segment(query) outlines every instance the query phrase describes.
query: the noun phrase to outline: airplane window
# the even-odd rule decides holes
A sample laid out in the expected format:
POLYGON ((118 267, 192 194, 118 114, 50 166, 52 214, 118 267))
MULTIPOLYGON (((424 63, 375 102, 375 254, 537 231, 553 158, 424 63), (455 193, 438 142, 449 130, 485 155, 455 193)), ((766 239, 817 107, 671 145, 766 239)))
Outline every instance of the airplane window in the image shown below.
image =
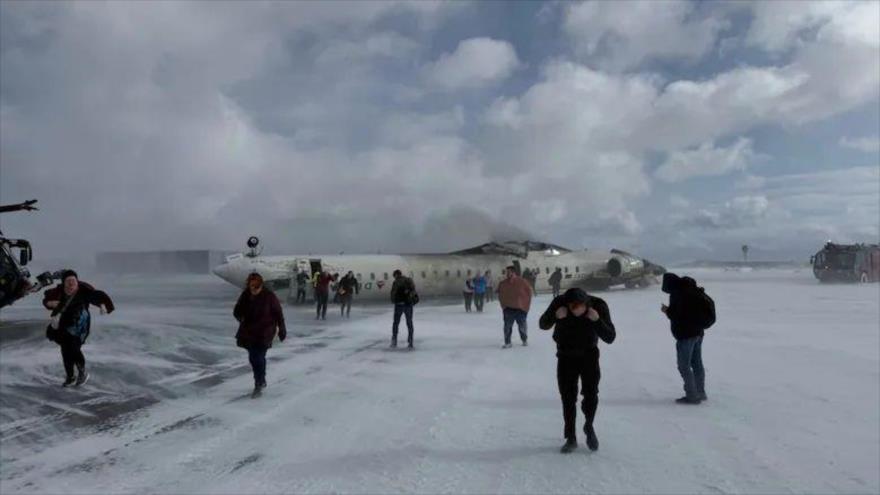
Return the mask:
POLYGON ((375 280, 375 275, 374 273, 370 273, 370 280, 375 280))
POLYGON ((421 276, 423 279, 426 278, 426 272, 422 271, 421 274, 421 276))
POLYGON ((567 273, 569 272, 569 268, 567 267, 568 266, 564 267, 564 272, 567 273))
POLYGON ((467 271, 467 276, 470 277, 472 272, 471 268, 470 270, 469 268, 467 271))
POLYGON ((383 275, 383 279, 387 281, 389 278, 389 276, 387 272, 386 271, 383 275))
POLYGON ((576 266, 575 268, 575 272, 578 273, 579 273, 579 266, 576 266))
POLYGON ((461 270, 459 270, 461 269, 457 270, 457 277, 459 277, 460 279, 461 275, 461 270))
POLYGON ((447 278, 450 277, 450 272, 451 271, 447 270, 445 271, 445 275, 447 278))
POLYGON ((434 270, 433 273, 434 278, 438 278, 438 271, 434 270))

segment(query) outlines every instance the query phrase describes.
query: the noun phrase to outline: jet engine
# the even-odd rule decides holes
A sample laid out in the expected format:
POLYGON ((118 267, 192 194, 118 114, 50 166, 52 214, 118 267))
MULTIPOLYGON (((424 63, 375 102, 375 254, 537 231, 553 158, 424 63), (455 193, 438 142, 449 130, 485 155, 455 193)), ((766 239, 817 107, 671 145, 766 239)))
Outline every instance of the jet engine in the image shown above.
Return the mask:
POLYGON ((636 275, 640 275, 644 272, 645 266, 644 260, 638 258, 630 255, 620 254, 616 254, 607 262, 606 269, 609 275, 614 278, 631 276, 636 275))

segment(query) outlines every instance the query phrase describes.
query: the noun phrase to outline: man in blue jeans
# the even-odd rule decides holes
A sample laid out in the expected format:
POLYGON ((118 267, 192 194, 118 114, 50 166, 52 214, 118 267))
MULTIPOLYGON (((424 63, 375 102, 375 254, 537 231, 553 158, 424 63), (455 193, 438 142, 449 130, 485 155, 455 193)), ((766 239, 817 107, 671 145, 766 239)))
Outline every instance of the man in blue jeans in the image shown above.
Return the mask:
POLYGON ((413 340, 414 329, 413 320, 413 307, 418 301, 418 297, 414 283, 411 278, 403 276, 401 270, 395 270, 393 273, 394 281, 390 292, 391 300, 394 305, 394 315, 392 331, 392 337, 391 348, 397 348, 397 342, 398 330, 401 316, 405 316, 408 329, 408 349, 414 349, 413 340))
POLYGON ((702 361, 702 343, 704 335, 704 330, 701 326, 697 315, 701 288, 697 286, 696 281, 689 277, 679 277, 672 273, 665 273, 663 279, 662 290, 670 295, 670 301, 668 306, 662 305, 661 310, 669 319, 672 333, 676 340, 677 360, 678 368, 683 380, 685 395, 676 400, 677 403, 695 405, 707 400, 705 388, 705 371, 702 361))
POLYGON ((532 297, 532 287, 525 279, 517 275, 515 267, 511 266, 506 268, 506 278, 499 283, 497 291, 499 302, 503 310, 504 328, 504 349, 511 348, 512 328, 515 321, 517 324, 523 347, 527 345, 527 317, 532 297))

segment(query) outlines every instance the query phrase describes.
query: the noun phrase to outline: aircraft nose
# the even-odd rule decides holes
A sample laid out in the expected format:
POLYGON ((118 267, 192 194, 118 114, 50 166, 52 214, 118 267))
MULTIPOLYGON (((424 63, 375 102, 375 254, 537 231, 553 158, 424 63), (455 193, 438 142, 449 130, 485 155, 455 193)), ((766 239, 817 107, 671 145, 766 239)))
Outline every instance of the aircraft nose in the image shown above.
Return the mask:
POLYGON ((230 272, 230 268, 228 263, 223 263, 216 266, 212 269, 212 273, 224 280, 229 281, 230 272))

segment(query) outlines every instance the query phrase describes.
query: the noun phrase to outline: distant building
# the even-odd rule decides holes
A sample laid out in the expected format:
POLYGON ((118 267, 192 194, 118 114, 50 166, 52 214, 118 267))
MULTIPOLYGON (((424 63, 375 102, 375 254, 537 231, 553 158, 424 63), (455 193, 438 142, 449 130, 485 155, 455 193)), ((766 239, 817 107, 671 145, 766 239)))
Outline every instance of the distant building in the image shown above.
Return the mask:
POLYGON ((222 263, 227 255, 233 253, 229 251, 203 250, 174 250, 169 251, 112 252, 101 252, 96 255, 96 268, 99 272, 119 274, 138 273, 155 273, 166 274, 179 273, 206 274, 210 273, 212 268, 222 263))

